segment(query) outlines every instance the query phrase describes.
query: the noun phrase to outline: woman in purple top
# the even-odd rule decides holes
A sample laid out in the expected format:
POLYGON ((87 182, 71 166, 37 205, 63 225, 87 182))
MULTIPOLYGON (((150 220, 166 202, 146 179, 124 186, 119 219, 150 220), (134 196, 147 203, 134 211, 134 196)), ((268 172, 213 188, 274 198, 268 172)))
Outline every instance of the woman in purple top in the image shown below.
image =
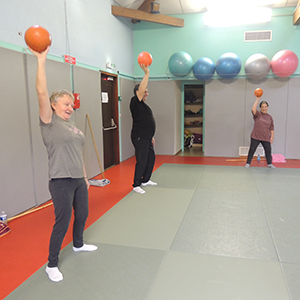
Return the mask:
POLYGON ((261 143, 264 149, 267 162, 267 167, 272 168, 277 168, 272 164, 271 145, 273 143, 274 131, 274 124, 272 116, 267 113, 269 105, 266 101, 261 101, 259 105, 260 111, 257 110, 258 103, 261 97, 256 97, 256 100, 252 107, 252 111, 254 122, 254 127, 251 134, 251 142, 245 167, 249 169, 254 154, 259 144, 261 143))

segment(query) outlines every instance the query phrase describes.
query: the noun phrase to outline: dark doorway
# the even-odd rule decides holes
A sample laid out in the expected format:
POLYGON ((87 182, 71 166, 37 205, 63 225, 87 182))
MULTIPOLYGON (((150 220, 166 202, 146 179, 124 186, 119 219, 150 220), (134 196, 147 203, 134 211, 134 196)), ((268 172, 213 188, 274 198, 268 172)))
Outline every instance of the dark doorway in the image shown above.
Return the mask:
POLYGON ((117 76, 112 74, 106 73, 101 73, 101 90, 102 94, 101 97, 102 101, 103 139, 104 166, 105 170, 106 169, 114 165, 119 164, 119 129, 118 106, 118 80, 117 76))
POLYGON ((183 100, 184 107, 184 130, 183 143, 184 147, 180 153, 181 156, 204 156, 204 152, 203 135, 204 131, 203 128, 205 119, 204 112, 204 84, 184 84, 184 102, 183 100))

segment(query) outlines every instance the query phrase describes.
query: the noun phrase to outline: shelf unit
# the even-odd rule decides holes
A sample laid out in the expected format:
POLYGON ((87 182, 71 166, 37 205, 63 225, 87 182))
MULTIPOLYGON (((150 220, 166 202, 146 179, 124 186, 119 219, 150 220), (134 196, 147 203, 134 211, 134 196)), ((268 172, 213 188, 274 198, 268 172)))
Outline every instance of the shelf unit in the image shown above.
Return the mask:
POLYGON ((191 133, 196 137, 193 144, 192 147, 202 147, 203 127, 203 92, 204 86, 201 84, 188 84, 184 86, 184 128, 185 134, 187 131, 191 133))

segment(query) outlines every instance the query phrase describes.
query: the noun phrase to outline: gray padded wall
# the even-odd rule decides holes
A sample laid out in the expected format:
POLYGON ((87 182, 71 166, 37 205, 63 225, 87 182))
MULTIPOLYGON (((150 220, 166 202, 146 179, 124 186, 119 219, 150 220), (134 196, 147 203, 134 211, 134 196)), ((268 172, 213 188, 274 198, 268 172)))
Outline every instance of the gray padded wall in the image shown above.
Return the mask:
POLYGON ((100 80, 100 73, 101 72, 82 68, 76 66, 74 69, 74 92, 80 94, 80 99, 81 105, 79 109, 75 110, 75 118, 77 127, 84 132, 86 138, 83 152, 86 171, 89 178, 101 173, 101 170, 98 161, 91 133, 86 115, 88 113, 90 120, 92 129, 94 136, 97 149, 102 167, 104 170, 103 157, 103 149, 102 120, 102 116, 100 80))
POLYGON ((255 98, 253 94, 255 89, 259 87, 263 89, 264 93, 261 99, 268 102, 269 106, 268 113, 273 117, 274 121, 274 141, 272 145, 272 152, 277 153, 284 154, 285 137, 287 117, 287 109, 288 87, 288 79, 273 78, 269 78, 264 80, 260 82, 253 82, 246 80, 246 94, 245 131, 245 142, 243 146, 250 146, 250 135, 253 128, 254 123, 251 111, 255 98))
POLYGON ((34 187, 32 161, 32 155, 30 137, 30 125, 25 83, 24 74, 24 54, 0 48, 0 99, 1 103, 0 120, 0 126, 1 130, 0 137, 1 142, 0 165, 0 211, 5 210, 9 217, 36 205, 36 197, 34 187))
POLYGON ((300 119, 299 115, 300 109, 300 102, 299 98, 300 92, 300 78, 289 78, 289 89, 288 94, 289 100, 287 106, 287 113, 288 117, 287 120, 286 135, 285 154, 286 158, 295 159, 300 159, 300 119))
POLYGON ((130 100, 133 95, 133 90, 135 83, 133 80, 126 79, 124 78, 120 78, 119 83, 119 91, 120 89, 121 100, 119 104, 120 112, 119 125, 120 123, 120 137, 121 141, 120 146, 121 149, 120 154, 121 154, 120 161, 123 161, 133 156, 134 156, 134 148, 131 142, 130 136, 132 125, 132 119, 129 107, 130 103, 130 100))
MULTIPOLYGON (((48 162, 47 153, 40 134, 38 103, 35 87, 36 70, 37 66, 36 58, 31 54, 24 54, 10 50, 0 48, 1 59, 0 64, 0 85, 2 109, 0 119, 1 130, 0 183, 0 210, 5 210, 10 217, 47 201, 51 198, 48 188, 48 162)), ((86 142, 84 150, 84 158, 88 176, 92 177, 100 173, 99 167, 91 135, 86 118, 86 113, 89 113, 100 157, 102 160, 102 124, 100 94, 100 72, 74 67, 74 80, 75 92, 79 92, 81 96, 81 108, 73 113, 72 118, 80 129, 86 134, 86 142)), ((49 93, 58 89, 67 89, 71 91, 71 78, 70 65, 54 61, 47 60, 46 69, 49 93)))
POLYGON ((205 87, 205 132, 204 136, 205 152, 205 156, 217 156, 234 157, 238 156, 238 152, 239 146, 242 146, 244 141, 244 125, 245 103, 245 79, 239 80, 213 80, 207 83, 205 87))
POLYGON ((181 135, 181 124, 178 124, 178 121, 181 120, 181 112, 178 112, 178 108, 181 104, 181 93, 179 92, 179 88, 176 81, 149 81, 148 87, 149 91, 149 96, 147 100, 147 104, 152 108, 156 122, 155 147, 156 154, 161 155, 173 155, 177 153, 180 149, 181 145, 178 145, 178 138, 176 139, 174 138, 181 135), (180 128, 180 132, 177 132, 178 128, 180 128))
POLYGON ((300 106, 298 99, 299 92, 300 78, 268 78, 259 82, 255 82, 247 79, 239 79, 230 81, 214 80, 206 84, 205 119, 205 156, 223 156, 234 157, 238 156, 238 152, 239 146, 250 146, 250 136, 254 123, 251 112, 251 108, 255 100, 253 93, 257 87, 261 87, 264 92, 261 100, 266 100, 269 104, 269 113, 273 116, 275 127, 274 142, 272 146, 272 152, 282 154, 289 159, 300 159, 300 154, 298 150, 300 145, 299 138, 299 127, 300 123, 298 113, 300 106))
POLYGON ((175 81, 175 94, 174 101, 176 98, 175 105, 175 120, 174 143, 174 154, 176 154, 181 151, 182 145, 183 133, 182 118, 182 114, 184 110, 183 101, 184 100, 181 100, 182 95, 181 88, 181 81, 175 81))
MULTIPOLYGON (((173 155, 180 151, 181 147, 181 111, 182 107, 181 94, 181 83, 174 81, 149 81, 148 85, 149 95, 146 103, 150 106, 153 112, 156 121, 155 150, 156 154, 161 155, 173 155)), ((132 124, 132 120, 129 108, 130 100, 133 95, 133 88, 135 84, 140 82, 135 82, 122 78, 120 81, 120 92, 122 99, 120 104, 121 110, 121 132, 122 154, 122 161, 134 155, 134 149, 131 143, 130 134, 132 124)))
MULTIPOLYGON (((26 56, 27 63, 28 85, 30 104, 31 125, 32 135, 32 145, 33 157, 34 175, 37 200, 37 204, 40 204, 52 199, 48 190, 48 163, 47 152, 42 140, 39 123, 39 109, 35 85, 37 65, 37 60, 31 53, 26 56)), ((70 75, 69 66, 63 63, 47 60, 46 65, 47 84, 49 93, 50 94, 55 90, 64 89, 71 90, 70 81, 70 75)))

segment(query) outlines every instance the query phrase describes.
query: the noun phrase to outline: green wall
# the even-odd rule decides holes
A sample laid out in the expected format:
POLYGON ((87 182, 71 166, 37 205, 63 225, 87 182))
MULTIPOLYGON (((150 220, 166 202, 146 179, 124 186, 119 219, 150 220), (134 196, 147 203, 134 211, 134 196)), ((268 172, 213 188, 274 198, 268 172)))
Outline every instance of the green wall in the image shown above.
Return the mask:
MULTIPOLYGON (((183 18, 185 23, 184 27, 181 28, 142 21, 134 25, 134 58, 135 63, 134 70, 136 76, 142 76, 143 73, 139 67, 136 58, 141 51, 147 51, 153 55, 153 62, 150 68, 151 73, 151 77, 163 79, 167 78, 168 66, 168 61, 172 54, 178 51, 184 51, 190 54, 194 62, 203 57, 207 57, 211 59, 216 63, 219 57, 226 52, 234 52, 239 56, 242 62, 242 68, 238 76, 241 77, 245 76, 244 65, 247 59, 252 55, 256 53, 261 53, 267 56, 270 61, 275 54, 281 50, 288 49, 296 53, 300 59, 300 49, 299 45, 300 35, 300 26, 294 26, 292 14, 295 8, 291 7, 290 8, 272 9, 272 19, 269 23, 234 27, 217 28, 205 26, 203 22, 203 13, 182 15, 173 15, 174 17, 183 18), (272 41, 268 42, 244 42, 244 31, 258 31, 260 30, 272 30, 272 41)), ((300 66, 298 68, 293 76, 300 76, 300 66)), ((195 79, 192 72, 186 77, 189 79, 195 79)), ((269 76, 274 76, 270 70, 269 76)), ((216 74, 213 78, 219 78, 216 74)), ((171 78, 175 76, 170 74, 171 78)))

